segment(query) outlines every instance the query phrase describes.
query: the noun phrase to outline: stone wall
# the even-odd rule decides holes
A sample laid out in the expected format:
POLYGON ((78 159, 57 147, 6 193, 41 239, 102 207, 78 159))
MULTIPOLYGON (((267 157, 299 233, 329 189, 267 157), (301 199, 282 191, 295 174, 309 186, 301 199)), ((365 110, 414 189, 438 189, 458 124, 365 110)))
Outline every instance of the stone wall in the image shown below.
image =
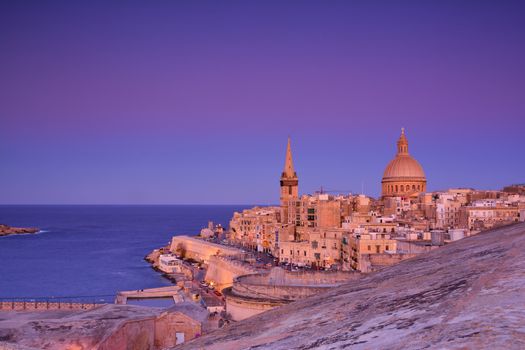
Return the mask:
POLYGON ((282 305, 289 303, 284 301, 276 301, 265 299, 249 298, 236 296, 232 292, 232 288, 226 288, 223 292, 226 297, 226 309, 234 321, 239 321, 248 318, 282 305))
POLYGON ((237 255, 242 254, 242 250, 235 248, 221 245, 205 241, 197 238, 186 236, 173 236, 170 246, 170 252, 176 252, 179 246, 183 247, 187 257, 206 263, 208 263, 211 256, 220 255, 237 255))
POLYGON ((240 276, 235 279, 232 288, 225 289, 226 303, 226 310, 231 315, 232 319, 238 321, 293 301, 303 299, 310 296, 321 293, 351 280, 355 280, 361 277, 361 274, 356 272, 344 272, 338 271, 330 272, 320 271, 288 272, 280 268, 274 268, 268 273, 260 273, 240 276))
POLYGON ((360 273, 335 271, 335 272, 314 271, 296 272, 287 272, 280 268, 275 268, 269 273, 263 273, 238 277, 233 284, 232 293, 238 296, 250 297, 276 301, 281 300, 299 300, 326 290, 346 282, 360 278, 360 273))
POLYGON ((209 259, 208 266, 205 278, 206 281, 213 281, 218 289, 221 290, 227 287, 232 287, 234 279, 240 276, 257 273, 257 270, 249 265, 240 261, 224 256, 211 256, 209 259))
POLYGON ((36 311, 59 310, 85 310, 92 309, 101 305, 102 304, 88 303, 62 302, 33 301, 32 301, 2 301, 0 304, 0 311, 36 311))
POLYGON ((373 272, 385 267, 394 265, 404 260, 412 258, 421 255, 417 253, 398 253, 394 254, 388 253, 383 253, 381 254, 366 254, 362 255, 360 260, 361 272, 366 273, 373 272))

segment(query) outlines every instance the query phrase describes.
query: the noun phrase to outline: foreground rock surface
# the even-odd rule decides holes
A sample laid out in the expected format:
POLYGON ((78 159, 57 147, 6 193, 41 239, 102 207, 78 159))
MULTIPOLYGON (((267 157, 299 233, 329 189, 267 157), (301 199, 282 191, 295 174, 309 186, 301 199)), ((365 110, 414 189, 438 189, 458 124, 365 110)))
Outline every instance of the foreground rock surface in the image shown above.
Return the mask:
POLYGON ((422 256, 408 260, 337 288, 318 296, 311 297, 256 316, 185 344, 182 349, 385 349, 525 349, 525 223, 485 232, 454 243, 422 256))
POLYGON ((139 350, 148 349, 163 349, 173 346, 178 343, 175 335, 184 333, 186 339, 190 339, 196 334, 202 334, 201 324, 207 319, 207 312, 198 305, 191 303, 180 303, 169 309, 162 309, 128 305, 105 305, 86 311, 70 310, 28 311, 8 311, 0 312, 0 350, 7 349, 25 349, 30 348, 54 350, 89 350, 93 349, 104 350, 133 349, 139 350))

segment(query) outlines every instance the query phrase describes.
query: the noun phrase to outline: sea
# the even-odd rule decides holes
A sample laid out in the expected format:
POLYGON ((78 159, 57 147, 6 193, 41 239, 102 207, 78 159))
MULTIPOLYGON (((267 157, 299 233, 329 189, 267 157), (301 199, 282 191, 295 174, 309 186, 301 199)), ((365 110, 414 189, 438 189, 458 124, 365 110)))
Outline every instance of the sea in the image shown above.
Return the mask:
POLYGON ((40 299, 104 302, 113 302, 115 295, 118 291, 143 289, 171 285, 170 281, 151 268, 144 258, 151 250, 167 245, 174 235, 195 235, 211 221, 226 228, 235 210, 239 211, 252 206, 232 205, 77 205, 34 205, 14 206, 0 205, 0 223, 18 227, 38 227, 41 231, 36 234, 13 235, 0 237, 0 300, 25 299, 31 298, 40 299))

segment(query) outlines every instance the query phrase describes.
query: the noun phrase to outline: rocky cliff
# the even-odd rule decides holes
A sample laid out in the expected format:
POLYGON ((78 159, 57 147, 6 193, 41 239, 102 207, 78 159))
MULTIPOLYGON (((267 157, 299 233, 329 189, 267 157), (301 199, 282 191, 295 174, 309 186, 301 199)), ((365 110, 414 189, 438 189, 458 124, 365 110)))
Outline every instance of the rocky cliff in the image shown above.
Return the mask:
POLYGON ((400 263, 319 295, 286 305, 240 322, 186 344, 183 349, 358 349, 525 349, 525 224, 518 224, 489 231, 461 240, 429 253, 400 263))

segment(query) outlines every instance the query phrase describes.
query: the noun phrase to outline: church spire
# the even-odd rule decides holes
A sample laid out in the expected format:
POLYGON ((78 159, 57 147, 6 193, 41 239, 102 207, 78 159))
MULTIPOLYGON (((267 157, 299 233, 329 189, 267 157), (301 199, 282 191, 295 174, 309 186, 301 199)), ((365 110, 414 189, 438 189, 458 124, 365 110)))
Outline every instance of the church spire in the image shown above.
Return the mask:
POLYGON ((400 137, 397 142, 397 145, 398 155, 408 155, 408 141, 405 135, 405 127, 401 128, 401 133, 400 137))
POLYGON ((288 139, 285 163, 284 169, 282 175, 283 178, 293 178, 297 177, 296 172, 295 172, 293 163, 291 147, 291 141, 289 137, 288 139))

